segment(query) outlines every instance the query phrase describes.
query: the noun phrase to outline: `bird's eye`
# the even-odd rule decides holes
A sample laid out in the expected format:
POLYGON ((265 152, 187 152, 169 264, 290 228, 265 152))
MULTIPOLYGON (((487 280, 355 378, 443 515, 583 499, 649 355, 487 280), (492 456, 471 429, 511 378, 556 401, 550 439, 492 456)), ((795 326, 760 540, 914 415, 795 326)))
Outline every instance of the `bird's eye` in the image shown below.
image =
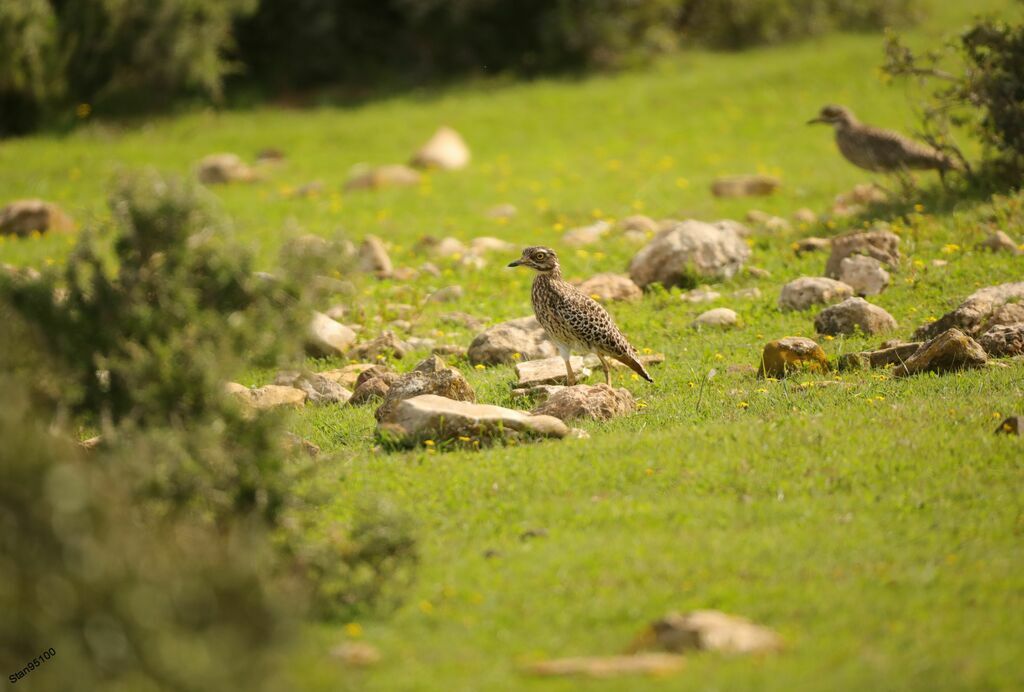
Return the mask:
POLYGON ((543 260, 545 257, 545 253, 541 252, 540 252, 533 254, 533 258, 536 260, 543 260))

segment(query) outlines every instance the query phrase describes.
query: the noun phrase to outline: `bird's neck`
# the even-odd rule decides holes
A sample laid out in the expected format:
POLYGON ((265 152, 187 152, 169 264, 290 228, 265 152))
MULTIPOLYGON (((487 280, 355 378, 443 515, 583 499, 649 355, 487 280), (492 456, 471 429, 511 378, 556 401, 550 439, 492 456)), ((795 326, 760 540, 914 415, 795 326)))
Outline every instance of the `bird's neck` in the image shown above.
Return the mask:
POLYGON ((847 132, 855 128, 859 124, 857 120, 851 116, 845 119, 837 121, 834 124, 836 132, 847 132))
POLYGON ((538 272, 535 278, 535 282, 539 282, 558 281, 562 280, 562 274, 560 266, 556 265, 553 269, 546 271, 538 271, 538 272))

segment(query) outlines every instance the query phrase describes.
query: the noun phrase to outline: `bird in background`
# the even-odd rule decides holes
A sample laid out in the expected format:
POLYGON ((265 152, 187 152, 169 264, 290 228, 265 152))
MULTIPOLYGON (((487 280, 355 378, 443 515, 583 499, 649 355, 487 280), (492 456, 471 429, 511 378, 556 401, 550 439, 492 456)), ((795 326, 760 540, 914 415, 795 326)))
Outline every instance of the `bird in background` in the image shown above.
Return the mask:
POLYGON ((897 132, 871 126, 860 122, 849 108, 838 105, 825 105, 814 119, 809 120, 807 124, 829 124, 834 127, 836 143, 843 156, 854 165, 869 171, 896 174, 904 186, 908 186, 909 170, 937 170, 941 177, 949 170, 962 170, 963 166, 946 154, 926 144, 916 141, 897 132))
POLYGON ((576 384, 575 376, 570 363, 571 352, 596 353, 604 369, 606 383, 611 385, 611 374, 606 358, 611 357, 623 363, 649 382, 654 381, 645 369, 636 350, 618 328, 605 308, 562 278, 561 268, 556 254, 551 248, 535 246, 524 248, 521 258, 510 263, 508 267, 526 266, 538 272, 533 280, 531 296, 535 315, 551 340, 555 343, 566 366, 568 386, 576 384))

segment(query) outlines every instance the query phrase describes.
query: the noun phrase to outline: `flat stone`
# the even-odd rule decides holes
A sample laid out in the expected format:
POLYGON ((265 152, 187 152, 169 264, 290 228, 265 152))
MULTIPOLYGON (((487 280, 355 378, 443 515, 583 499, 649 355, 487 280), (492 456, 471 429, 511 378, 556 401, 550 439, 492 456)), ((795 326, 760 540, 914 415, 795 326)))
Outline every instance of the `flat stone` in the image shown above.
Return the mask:
POLYGON ((503 407, 451 400, 437 395, 427 394, 403 400, 391 411, 389 416, 378 422, 378 433, 383 439, 404 445, 414 445, 429 439, 435 442, 455 441, 462 437, 483 442, 528 438, 565 438, 571 430, 560 420, 551 416, 535 415, 503 407))
POLYGON ((993 357, 1008 357, 1024 355, 1024 321, 1013 324, 993 326, 980 336, 977 340, 987 354, 993 357))
POLYGON ((814 372, 827 371, 830 367, 826 356, 820 345, 808 338, 790 336, 767 343, 763 350, 758 377, 781 378, 792 372, 800 370, 806 370, 814 372))
POLYGON ((337 383, 347 389, 351 389, 355 387, 359 375, 365 371, 379 366, 373 363, 355 363, 340 368, 318 373, 322 376, 337 383))
POLYGON ((852 335, 858 332, 867 335, 871 335, 893 330, 897 327, 896 320, 885 310, 858 297, 851 297, 838 304, 825 308, 815 317, 815 328, 818 334, 833 335, 852 335))
POLYGON ((633 643, 631 650, 638 651, 654 649, 674 653, 684 653, 690 651, 711 651, 728 654, 754 654, 781 651, 783 644, 781 637, 771 629, 755 624, 744 618, 712 610, 699 610, 685 614, 671 613, 649 625, 633 643))
POLYGON ((809 208, 804 207, 796 210, 792 215, 794 221, 800 224, 805 224, 809 225, 818 223, 818 214, 809 208))
POLYGON ((781 181, 773 176, 759 175, 741 175, 719 178, 713 181, 710 192, 716 197, 728 197, 765 196, 773 194, 781 185, 781 181))
POLYGON ((209 155, 200 160, 196 168, 196 174, 199 181, 204 184, 224 184, 236 182, 250 182, 257 179, 255 171, 243 162, 240 157, 232 153, 220 153, 209 155))
POLYGON ((302 406, 308 395, 303 391, 290 386, 268 385, 255 388, 248 388, 237 383, 228 383, 225 387, 226 391, 244 404, 256 410, 267 410, 282 407, 297 407, 302 406))
POLYGON ((694 303, 713 302, 721 297, 720 293, 705 286, 700 288, 695 288, 680 295, 681 300, 688 303, 694 303))
POLYGON ((825 251, 831 249, 831 239, 827 238, 813 237, 808 237, 796 241, 793 245, 794 250, 798 256, 808 253, 825 251))
POLYGON ((727 329, 734 328, 738 323, 738 315, 735 311, 728 308, 721 307, 705 311, 694 320, 693 326, 699 328, 705 327, 710 328, 727 329))
POLYGON ((903 363, 894 368, 893 375, 899 377, 926 372, 948 372, 971 368, 983 367, 988 359, 986 352, 976 341, 958 329, 950 328, 922 345, 914 354, 903 363))
POLYGON ((778 304, 779 309, 783 311, 802 311, 818 304, 829 304, 839 302, 853 296, 853 289, 846 284, 836 280, 824 277, 800 277, 784 285, 780 293, 778 304))
POLYGON ((586 657, 575 657, 537 662, 525 666, 524 671, 535 676, 553 677, 579 676, 593 678, 606 678, 624 675, 640 675, 660 677, 680 670, 685 662, 685 656, 661 653, 646 654, 586 657))
POLYGON ((582 384, 563 388, 550 394, 547 399, 531 412, 536 415, 549 415, 567 421, 583 418, 604 421, 632 413, 636 410, 636 402, 629 390, 622 388, 614 388, 602 383, 594 386, 582 384))
POLYGON ((353 393, 334 380, 317 373, 304 373, 292 371, 282 371, 276 375, 274 384, 298 389, 306 393, 308 402, 316 404, 346 404, 353 393))
POLYGON ((915 353, 921 345, 921 341, 897 344, 872 351, 866 351, 842 355, 839 359, 838 364, 840 370, 879 368, 902 363, 915 353))
POLYGON ((374 167, 360 165, 354 166, 344 187, 345 190, 373 190, 391 187, 398 187, 419 185, 421 178, 420 173, 413 169, 399 164, 391 164, 374 167))
POLYGON ((594 276, 581 283, 578 288, 584 294, 601 301, 635 301, 641 299, 643 294, 641 289, 627 275, 612 273, 603 273, 594 276))
MULTIPOLYGON (((567 373, 564 360, 558 356, 548 358, 525 361, 516 363, 517 385, 521 387, 532 387, 537 385, 554 384, 566 384, 567 373)), ((570 364, 577 379, 587 379, 591 374, 591 370, 584 366, 584 358, 580 356, 571 356, 570 364)))

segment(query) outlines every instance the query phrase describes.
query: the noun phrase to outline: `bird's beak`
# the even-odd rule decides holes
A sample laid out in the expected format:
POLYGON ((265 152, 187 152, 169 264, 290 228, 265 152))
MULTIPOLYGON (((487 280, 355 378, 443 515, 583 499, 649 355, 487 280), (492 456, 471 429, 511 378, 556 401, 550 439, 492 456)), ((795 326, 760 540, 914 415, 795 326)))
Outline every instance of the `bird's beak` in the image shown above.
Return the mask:
POLYGON ((516 260, 506 265, 510 268, 512 268, 517 267, 522 265, 522 260, 516 260))
POLYGON ((805 123, 808 125, 822 123, 826 123, 827 121, 820 117, 815 117, 805 123))

